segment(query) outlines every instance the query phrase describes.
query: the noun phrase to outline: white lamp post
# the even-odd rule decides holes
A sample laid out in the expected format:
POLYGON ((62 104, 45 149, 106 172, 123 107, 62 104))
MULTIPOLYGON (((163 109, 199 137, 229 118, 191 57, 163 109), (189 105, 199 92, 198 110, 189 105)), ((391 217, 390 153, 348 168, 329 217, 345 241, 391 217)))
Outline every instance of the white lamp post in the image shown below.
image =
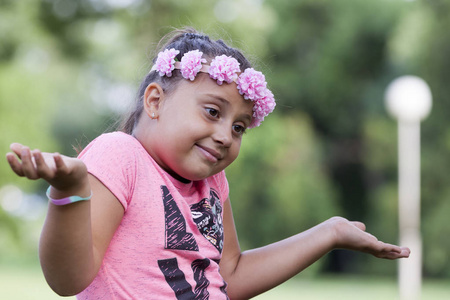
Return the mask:
POLYGON ((399 191, 399 215, 400 245, 407 246, 411 249, 410 258, 399 260, 399 291, 401 300, 413 300, 420 299, 422 275, 422 243, 420 231, 420 121, 427 117, 431 109, 432 99, 431 92, 427 84, 420 78, 413 76, 406 76, 395 79, 387 88, 385 97, 387 109, 398 121, 399 191))

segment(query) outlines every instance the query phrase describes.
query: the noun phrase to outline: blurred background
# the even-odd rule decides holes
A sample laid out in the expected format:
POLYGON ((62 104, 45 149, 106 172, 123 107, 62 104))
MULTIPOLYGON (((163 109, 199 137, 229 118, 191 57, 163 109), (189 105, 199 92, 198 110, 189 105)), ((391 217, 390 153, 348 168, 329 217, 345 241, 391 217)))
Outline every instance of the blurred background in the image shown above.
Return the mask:
MULTIPOLYGON (((239 158, 227 171, 236 224, 243 249, 262 246, 307 229, 335 215, 365 222, 369 231, 385 242, 398 244, 397 122, 388 115, 384 103, 384 93, 388 84, 398 76, 409 74, 422 77, 430 86, 433 96, 432 113, 422 124, 422 209, 424 299, 444 299, 443 295, 450 296, 450 288, 446 283, 450 278, 450 227, 447 222, 450 211, 450 189, 446 166, 450 166, 449 85, 450 71, 450 0, 296 0, 153 0, 0 0, 0 149, 4 156, 12 142, 19 142, 41 150, 75 156, 76 150, 103 132, 113 130, 113 126, 133 101, 139 82, 149 70, 155 47, 160 38, 175 27, 191 26, 242 50, 264 74, 277 100, 276 112, 259 127, 246 133, 239 158)), ((5 159, 0 160, 0 287, 10 299, 57 299, 48 288, 39 269, 37 247, 47 203, 44 182, 25 180, 14 175, 5 159)), ((346 299, 366 293, 387 299, 396 299, 397 262, 379 260, 367 255, 338 250, 332 252, 290 282, 263 297, 294 299, 300 295, 318 298, 327 291, 337 299, 341 294, 346 299)))

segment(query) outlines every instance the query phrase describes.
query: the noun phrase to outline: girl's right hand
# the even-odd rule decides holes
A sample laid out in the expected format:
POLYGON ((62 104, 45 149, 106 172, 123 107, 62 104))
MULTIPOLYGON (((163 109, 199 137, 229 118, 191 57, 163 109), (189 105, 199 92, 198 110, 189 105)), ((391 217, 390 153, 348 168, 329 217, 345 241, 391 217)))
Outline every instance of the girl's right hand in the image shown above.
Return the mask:
POLYGON ((32 151, 26 146, 14 142, 9 148, 13 151, 6 154, 6 157, 11 168, 18 176, 25 177, 32 180, 40 179, 41 178, 45 180, 55 189, 60 193, 70 195, 78 195, 90 190, 89 185, 86 166, 80 159, 64 156, 58 153, 46 153, 36 149, 32 151))

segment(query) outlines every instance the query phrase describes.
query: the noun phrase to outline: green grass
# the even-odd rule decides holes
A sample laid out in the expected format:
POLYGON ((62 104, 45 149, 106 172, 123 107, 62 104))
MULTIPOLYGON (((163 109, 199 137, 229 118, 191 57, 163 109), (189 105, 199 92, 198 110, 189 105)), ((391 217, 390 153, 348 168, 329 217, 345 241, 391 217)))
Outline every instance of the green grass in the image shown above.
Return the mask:
MULTIPOLYGON (((272 290, 264 294, 254 298, 258 300, 288 299, 341 300, 355 300, 359 299, 370 300, 378 300, 382 299, 397 300, 399 299, 397 283, 395 279, 388 279, 384 278, 363 276, 356 277, 339 275, 334 277, 324 276, 315 279, 299 278, 295 278, 272 290)), ((424 280, 422 288, 422 300, 437 300, 450 299, 450 286, 447 280, 424 280)))
POLYGON ((54 293, 47 284, 42 273, 42 272, 38 266, 32 267, 15 268, 9 265, 5 266, 0 265, 0 287, 1 299, 10 300, 42 300, 65 299, 75 299, 75 297, 61 297, 54 293))
MULTIPOLYGON (((373 300, 385 299, 394 300, 399 298, 395 279, 371 278, 364 276, 355 277, 347 276, 338 276, 330 277, 322 276, 316 279, 297 277, 270 291, 253 299, 262 300, 281 299, 285 300, 294 299, 312 299, 317 300, 328 299, 339 300, 354 300, 358 299, 373 300)), ((15 267, 10 265, 4 266, 0 264, 0 283, 1 299, 10 300, 45 300, 62 299, 51 290, 46 283, 41 271, 38 266, 15 267)), ((450 299, 450 286, 447 280, 437 280, 435 281, 425 280, 422 291, 422 299, 427 300, 435 300, 450 299)), ((66 297, 63 299, 75 299, 75 297, 66 297)))

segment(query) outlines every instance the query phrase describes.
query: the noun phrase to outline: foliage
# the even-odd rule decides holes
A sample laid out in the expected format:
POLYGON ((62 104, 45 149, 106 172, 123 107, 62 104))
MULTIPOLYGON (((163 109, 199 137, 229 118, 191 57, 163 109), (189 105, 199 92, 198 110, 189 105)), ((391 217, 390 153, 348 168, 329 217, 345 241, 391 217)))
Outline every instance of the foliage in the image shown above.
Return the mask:
POLYGON ((444 254, 450 252, 450 245, 447 241, 449 230, 446 215, 450 210, 450 188, 448 184, 448 172, 445 166, 449 165, 450 131, 447 113, 450 109, 448 98, 450 90, 447 80, 450 68, 449 61, 445 54, 450 50, 450 35, 447 29, 450 22, 444 13, 450 11, 450 6, 447 1, 426 1, 421 7, 427 22, 423 22, 424 28, 423 44, 419 47, 415 65, 417 71, 430 85, 433 95, 433 110, 429 119, 423 123, 422 138, 423 149, 422 153, 422 204, 424 255, 424 271, 428 274, 450 276, 450 258, 444 254))
POLYGON ((279 240, 282 237, 286 237, 307 229, 332 216, 338 214, 338 209, 330 182, 320 164, 323 152, 313 133, 309 119, 304 115, 298 113, 290 116, 273 115, 265 120, 261 128, 252 129, 244 138, 243 144, 238 160, 227 169, 227 175, 230 187, 230 196, 234 209, 238 212, 235 217, 239 232, 248 247, 255 247, 279 240))
MULTIPOLYGON (((244 137, 243 144, 238 160, 227 169, 227 175, 230 187, 230 197, 235 215, 237 229, 243 248, 253 248, 277 241, 305 230, 335 215, 339 215, 339 210, 331 183, 321 165, 321 161, 323 154, 322 148, 313 133, 309 118, 303 114, 297 113, 285 116, 272 115, 264 121, 260 128, 253 129, 244 137)), ((323 262, 314 265, 315 272, 319 269, 323 262)))
MULTIPOLYGON (((443 0, 411 1, 368 0, 306 0, 302 1, 272 0, 161 1, 67 0, 0 0, 0 124, 2 131, 0 147, 5 154, 11 142, 21 142, 40 149, 74 155, 73 146, 82 147, 96 136, 111 127, 131 104, 140 80, 148 72, 152 50, 161 36, 175 27, 193 26, 244 50, 259 69, 264 71, 278 102, 276 113, 246 135, 240 157, 227 171, 237 227, 244 248, 259 246, 301 231, 335 214, 367 222, 368 230, 386 241, 395 243, 397 238, 397 168, 396 123, 386 115, 383 100, 386 85, 397 76, 409 73, 421 76, 430 84, 433 94, 433 111, 422 127, 422 204, 425 274, 431 276, 450 277, 449 243, 445 242, 449 233, 446 224, 450 193, 445 166, 449 165, 450 137, 447 114, 450 104, 446 99, 450 66, 447 54, 450 46, 449 21, 450 4, 443 0)), ((335 255, 343 269, 378 273, 395 272, 395 264, 379 263, 367 257, 351 259, 335 255)), ((0 164, 0 185, 13 184, 29 191, 42 192, 43 186, 13 176, 4 159, 0 164)), ((23 222, 0 211, 0 224, 13 234, 3 238, 9 243, 22 236, 23 222)))

